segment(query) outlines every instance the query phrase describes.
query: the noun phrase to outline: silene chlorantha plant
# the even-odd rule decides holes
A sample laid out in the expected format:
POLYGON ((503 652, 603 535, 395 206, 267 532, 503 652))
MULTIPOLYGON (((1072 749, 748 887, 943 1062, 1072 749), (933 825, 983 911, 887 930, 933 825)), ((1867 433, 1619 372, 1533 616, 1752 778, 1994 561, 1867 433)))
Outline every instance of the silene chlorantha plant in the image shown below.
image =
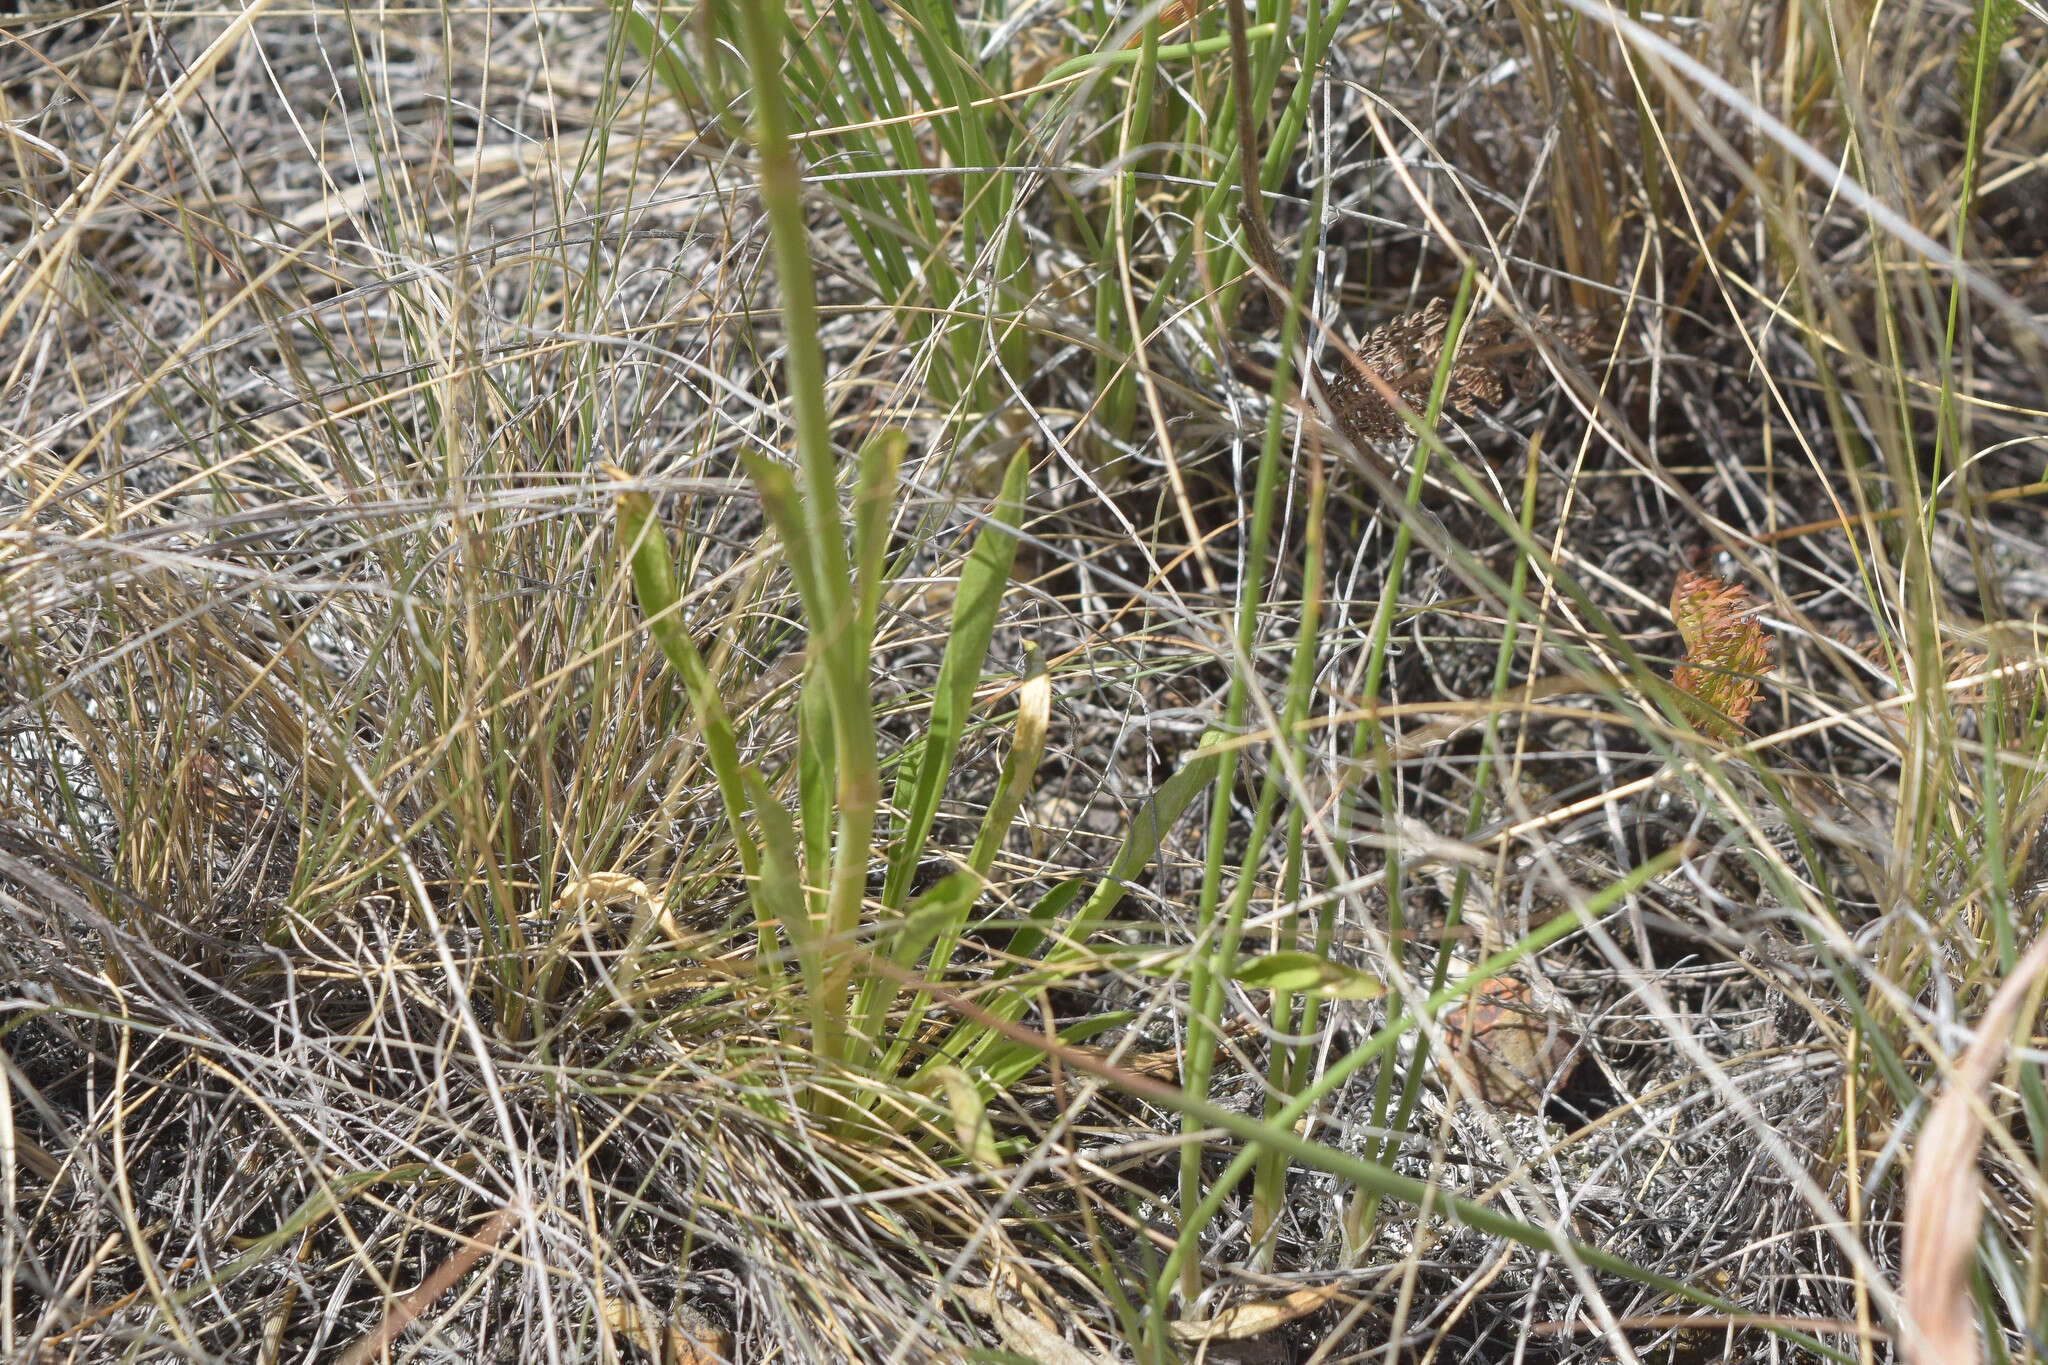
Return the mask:
MULTIPOLYGON (((844 1127, 904 1127, 943 1119, 983 1134, 973 1108, 1039 1063, 1044 1049, 1011 1035, 1043 983, 1103 964, 1093 934, 1156 853, 1161 837, 1220 770, 1215 754, 1199 751, 1134 813, 1121 852, 1098 877, 1060 882, 1024 903, 988 880, 1029 790, 1045 743, 1052 683, 1036 661, 1012 692, 1017 702, 1004 768, 969 851, 929 848, 939 801, 959 756, 1001 606, 1025 506, 1029 458, 1017 452, 959 574, 938 679, 906 746, 884 759, 870 682, 898 480, 909 438, 895 429, 875 435, 853 458, 851 499, 845 497, 846 456, 832 442, 796 129, 849 122, 818 101, 831 85, 778 6, 706 5, 695 30, 662 8, 619 4, 620 31, 678 102, 754 146, 782 317, 794 468, 757 454, 743 457, 810 627, 797 696, 795 757, 777 773, 744 760, 721 689, 683 620, 674 559, 649 490, 615 467, 619 541, 643 616, 687 696, 753 910, 757 983, 779 1000, 779 1028, 817 1063, 805 1100, 812 1112, 844 1127), (976 988, 972 1020, 937 996, 966 936, 991 946, 960 966, 976 988), (939 861, 955 870, 928 886, 916 874, 939 861), (885 806, 882 781, 893 765, 893 789, 885 806), (704 39, 703 61, 693 55, 692 31, 704 39)), ((947 85, 959 117, 938 122, 959 165, 995 164, 961 66, 949 8, 921 7, 922 68, 947 85)), ((855 4, 834 11, 896 78, 921 69, 869 6, 855 4)), ((900 120, 886 120, 870 159, 900 167, 917 152, 900 120)), ((1006 257, 1016 246, 999 214, 970 227, 978 243, 1006 257)), ((1009 202, 1000 183, 967 185, 971 217, 1009 202)), ((1124 1021, 1101 1015, 1065 1026, 1049 1043, 1078 1041, 1124 1021)), ((895 279, 904 249, 876 239, 870 261, 880 279, 895 279)), ((861 224, 916 222, 867 204, 846 206, 861 224)), ((1025 333, 1002 324, 1004 362, 1016 372, 1025 333)), ((932 279, 941 262, 923 252, 909 278, 932 279)), ((875 94, 888 112, 891 80, 877 75, 875 94)), ((945 349, 982 326, 967 318, 945 349)), ((859 176, 858 185, 893 186, 888 177, 859 176)))
MULTIPOLYGON (((839 624, 806 640, 793 770, 770 775, 742 757, 723 695, 683 619, 672 551, 650 494, 614 466, 619 545, 647 628, 681 682, 717 785, 755 919, 754 968, 760 988, 795 1006, 779 1011, 784 1032, 819 1062, 807 1106, 844 1125, 905 1124, 901 1093, 921 1094, 954 1123, 971 1155, 994 1158, 980 1105, 1039 1064, 1041 1053, 976 1020, 938 1019, 934 997, 965 934, 1008 933, 1001 960, 976 963, 978 1015, 1006 1023, 1021 1018, 1041 984, 1095 961, 1086 942, 1156 852, 1161 835, 1215 776, 1216 758, 1198 753, 1140 810, 1120 854, 1100 882, 1060 881, 1022 912, 983 909, 996 859, 1031 789, 1045 742, 1052 689, 1042 661, 1029 649, 1001 774, 971 849, 952 857, 956 870, 914 894, 915 875, 931 856, 932 826, 974 705, 1015 551, 1029 468, 1023 451, 1011 460, 997 499, 961 568, 937 682, 915 740, 897 756, 887 826, 880 817, 877 743, 869 679, 894 485, 908 440, 890 431, 860 452, 851 528, 851 600, 841 604, 822 582, 794 480, 781 464, 753 457, 747 467, 782 543, 809 622, 839 624), (832 711, 835 699, 866 728, 849 744, 832 711), (869 872, 879 852, 879 890, 869 872), (793 780, 795 811, 784 803, 793 780)), ((1079 1020, 1059 1032, 1060 1043, 1075 1043, 1127 1021, 1113 1013, 1079 1020)))

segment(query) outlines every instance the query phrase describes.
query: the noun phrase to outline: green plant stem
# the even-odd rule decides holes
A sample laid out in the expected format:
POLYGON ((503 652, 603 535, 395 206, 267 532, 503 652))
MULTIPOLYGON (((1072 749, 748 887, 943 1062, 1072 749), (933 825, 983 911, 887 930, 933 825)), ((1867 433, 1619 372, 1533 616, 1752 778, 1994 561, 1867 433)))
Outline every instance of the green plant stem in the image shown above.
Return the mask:
POLYGON ((824 669, 834 733, 838 821, 827 915, 827 1012, 836 1029, 818 1044, 827 1061, 841 1057, 853 962, 848 950, 858 927, 880 790, 868 671, 869 642, 860 637, 839 505, 836 462, 830 435, 813 275, 801 198, 800 173, 791 141, 783 94, 782 21, 780 8, 743 1, 735 6, 753 83, 755 135, 760 163, 761 187, 781 295, 786 347, 786 386, 793 410, 798 462, 804 476, 803 533, 815 571, 810 577, 812 646, 824 669))
MULTIPOLYGON (((1400 1011, 1372 1037, 1326 1069, 1324 1073, 1265 1119, 1268 1130, 1290 1132, 1316 1103, 1335 1090, 1368 1063, 1388 1052, 1416 1023, 1417 1016, 1400 1011)), ((1422 1013, 1431 1019, 1484 981, 1563 937, 1582 922, 1578 911, 1566 911, 1533 930, 1515 945, 1489 956, 1459 982, 1439 986, 1422 1005, 1422 1013)), ((1237 1155, 1193 1211, 1192 1227, 1198 1228, 1216 1216, 1226 1198, 1262 1155, 1261 1148, 1279 1150, 1254 1139, 1237 1155)), ((1586 916, 1598 915, 1605 906, 1676 865, 1679 855, 1669 849, 1586 901, 1586 916)), ((1167 1308, 1165 1288, 1199 1251, 1198 1239, 1183 1235, 1174 1248, 1158 1280, 1150 1307, 1153 1321, 1161 1320, 1167 1308)))
MULTIPOLYGON (((1412 524, 1429 468, 1429 441, 1418 444, 1405 495, 1404 514, 1396 529, 1385 579, 1369 636, 1367 662, 1361 696, 1376 700, 1384 677, 1390 633, 1412 544, 1412 524)), ((1422 431, 1435 433, 1475 286, 1475 268, 1468 262, 1461 276, 1422 421, 1422 431)), ((1395 827, 1387 827, 1386 872, 1387 932, 1397 954, 1406 937, 1403 907, 1403 859, 1395 827)), ((1374 755, 1382 810, 1395 810, 1398 801, 1378 722, 1367 721, 1358 728, 1359 748, 1374 755)), ((1385 1154, 1392 1139, 1385 1134, 1396 1068, 1389 1065, 1376 1075, 1369 1120, 1370 1128, 1381 1133, 1369 1149, 1376 1157, 1385 1154)), ((1369 1198, 1346 1216, 1346 1231, 1353 1253, 1360 1252, 1370 1237, 1378 1200, 1369 1198)), ((1404 1079, 1403 1096, 1410 1104, 1423 1068, 1419 1057, 1404 1079)))
MULTIPOLYGON (((1261 161, 1260 185, 1268 194, 1277 189, 1284 178, 1294 146, 1307 117, 1308 104, 1319 63, 1336 33, 1336 21, 1349 0, 1332 0, 1327 11, 1312 3, 1308 7, 1307 29, 1299 73, 1261 161)), ((1234 317, 1239 292, 1244 282, 1239 274, 1242 264, 1234 248, 1226 256, 1219 277, 1228 281, 1218 298, 1222 318, 1234 317)), ((1203 207, 1202 221, 1215 221, 1235 188, 1228 180, 1220 181, 1203 207)), ((1259 74, 1263 79, 1254 89, 1272 89, 1270 77, 1277 76, 1280 44, 1275 42, 1272 58, 1259 74)))
MULTIPOLYGON (((1208 55, 1225 49, 1230 41, 1226 35, 1173 44, 1156 44, 1157 23, 1156 16, 1148 25, 1155 44, 1151 49, 1142 47, 1081 55, 1068 60, 1051 69, 1042 79, 1048 84, 1087 70, 1106 70, 1143 63, 1149 66, 1161 60, 1175 60, 1193 56, 1208 55)), ((1252 26, 1247 32, 1251 38, 1264 38, 1275 32, 1275 25, 1269 23, 1252 26)))
MULTIPOLYGON (((1215 934, 1236 764, 1235 749, 1225 753, 1211 806, 1204 871, 1196 924, 1197 951, 1190 975, 1190 1008, 1186 1044, 1186 1085, 1192 1094, 1206 1095, 1217 1045, 1212 1020, 1218 1012, 1278 793, 1278 770, 1271 771, 1262 790, 1252 832, 1240 864, 1231 910, 1220 934, 1215 934)), ((1261 445, 1247 547, 1240 571, 1234 642, 1237 659, 1223 718, 1226 734, 1243 725, 1260 607, 1263 601, 1272 522, 1281 473, 1288 465, 1281 457, 1282 421, 1292 381, 1292 361, 1311 258, 1306 252, 1297 260, 1293 288, 1296 305, 1285 312, 1266 427, 1261 445)), ((1180 1156, 1180 1203, 1184 1214, 1201 1198, 1201 1144, 1189 1141, 1180 1156)), ((1191 1301, 1200 1289, 1200 1265, 1190 1259, 1182 1273, 1183 1295, 1191 1301)), ((1283 734, 1275 743, 1293 742, 1283 734)))
MULTIPOLYGON (((1302 610, 1282 727, 1283 736, 1292 744, 1307 716, 1316 662, 1323 584, 1325 481, 1319 460, 1311 465, 1309 494, 1304 525, 1304 574, 1302 610)), ((1268 1016, 1275 1034, 1268 1067, 1267 1110, 1274 1113, 1282 1096, 1292 1095, 1300 1085, 1302 1050, 1279 1043, 1279 1037, 1293 1032, 1296 997, 1288 991, 1275 989, 1268 1016)), ((1270 1254, 1272 1246, 1265 1238, 1277 1219, 1285 1188, 1285 1164, 1269 1160, 1261 1162, 1255 1175, 1251 1239, 1261 1258, 1270 1254)), ((1300 893, 1305 817, 1303 802, 1290 804, 1280 896, 1281 904, 1297 904, 1300 893)), ((1298 947, 1300 930, 1299 911, 1290 911, 1275 933, 1275 949, 1291 951, 1298 947)), ((1318 944, 1318 955, 1327 959, 1328 944, 1318 944)), ((1269 786, 1278 774, 1268 775, 1269 786)))
MULTIPOLYGON (((1265 1121, 1191 1095, 1184 1089, 1125 1070, 1083 1051, 1048 1041, 1044 1034, 1003 1019, 953 991, 934 989, 935 1000, 989 1032, 1057 1058, 1066 1068, 1101 1079, 1118 1089, 1195 1120, 1200 1126, 1221 1128, 1250 1145, 1247 1150, 1268 1149, 1417 1208, 1428 1207, 1482 1233, 1541 1251, 1572 1257, 1592 1270, 1604 1271, 1725 1315, 1741 1311, 1729 1300, 1652 1271, 1551 1228, 1536 1225, 1394 1172, 1381 1163, 1353 1156, 1297 1134, 1292 1124, 1337 1081, 1310 1087, 1274 1121, 1265 1121)), ((1472 984, 1586 921, 1675 866, 1686 850, 1673 848, 1642 865, 1586 901, 1581 910, 1567 911, 1528 936, 1522 944, 1481 964, 1472 984)), ((1785 1340, 1843 1365, 1852 1365, 1855 1358, 1802 1333, 1775 1324, 1771 1329, 1785 1340)), ((1173 1277, 1164 1272, 1155 1277, 1154 1308, 1147 1325, 1156 1335, 1164 1330, 1164 1294, 1173 1277)), ((906 984, 916 984, 916 976, 892 964, 878 963, 876 968, 906 984)), ((1243 1153, 1234 1167, 1239 1180, 1250 1164, 1243 1153)), ((1384 1050, 1395 1038, 1366 1044, 1384 1050)), ((1155 1335, 1152 1356, 1164 1344, 1155 1335)))

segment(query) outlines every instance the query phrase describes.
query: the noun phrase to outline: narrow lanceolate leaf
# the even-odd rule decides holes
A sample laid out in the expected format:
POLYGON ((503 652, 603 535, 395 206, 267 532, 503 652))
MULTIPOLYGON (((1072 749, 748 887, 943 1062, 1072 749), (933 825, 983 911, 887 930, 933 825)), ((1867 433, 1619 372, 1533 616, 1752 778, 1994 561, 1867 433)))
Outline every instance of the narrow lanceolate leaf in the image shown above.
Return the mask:
POLYGON ((934 1075, 945 1091, 955 1128, 955 1135, 961 1149, 979 1167, 986 1170, 999 1169, 1003 1164, 995 1144, 993 1128, 982 1093, 967 1074, 956 1066, 942 1066, 934 1075))
MULTIPOLYGON (((1006 1040, 1000 1040, 982 1056, 979 1069, 993 1093, 1005 1090, 1046 1062, 1043 1047, 1006 1040)), ((1058 1030, 1058 1041, 1064 1046, 1080 1046, 1099 1035, 1128 1025, 1137 1015, 1130 1011, 1113 1011, 1084 1018, 1058 1030)))
POLYGON ((1729 742, 1740 740, 1742 728, 1760 690, 1759 675, 1768 663, 1771 643, 1755 617, 1756 604, 1746 589, 1707 572, 1689 570, 1679 576, 1671 601, 1671 612, 1686 647, 1685 658, 1672 677, 1673 684, 1693 705, 1687 708, 1705 733, 1729 742))
POLYGON ((856 604, 862 641, 871 642, 881 589, 896 479, 908 446, 908 436, 900 430, 888 430, 872 438, 861 450, 853 513, 856 604))
MULTIPOLYGON (((1087 937, 1126 895, 1127 886, 1155 857, 1163 840, 1191 804, 1217 778, 1222 756, 1205 742, 1205 748, 1168 779, 1132 819, 1129 833, 1109 872, 1068 923, 1058 928, 1059 941, 1044 956, 1047 964, 1071 963, 1088 955, 1087 937)), ((999 1041, 991 1030, 960 1028, 948 1041, 941 1054, 975 1063, 999 1041)), ((1006 988, 989 998, 985 1014, 1008 1021, 1020 1017, 1032 999, 1023 991, 1006 988)), ((1008 950, 1014 958, 1036 951, 1053 930, 1034 927, 1020 932, 1008 950)), ((1048 901, 1058 898, 1055 915, 1072 899, 1064 884, 1048 895, 1048 901)))
POLYGON ((1008 945, 1007 954, 1012 962, 996 970, 999 977, 1019 974, 1024 968, 1024 964, 1036 954, 1046 939, 1047 927, 1055 922, 1087 889, 1087 883, 1079 878, 1069 878, 1057 884, 1045 893, 1031 909, 1026 924, 1018 929, 1008 945))
POLYGON ((1284 991, 1301 995, 1314 995, 1326 999, 1372 1000, 1385 993, 1386 985, 1380 978, 1358 968, 1350 967, 1305 951, 1283 950, 1240 959, 1231 970, 1232 979, 1254 988, 1284 991))
POLYGON ((1010 463, 990 524, 982 531, 961 570, 949 636, 922 745, 899 771, 895 802, 904 813, 900 836, 891 858, 882 898, 885 908, 903 905, 965 729, 1014 558, 1017 528, 1021 526, 1028 454, 1020 450, 1010 463))
POLYGON ((800 494, 790 471, 775 461, 751 452, 743 456, 743 465, 784 548, 785 555, 799 598, 813 619, 813 639, 819 634, 816 626, 831 600, 820 584, 820 570, 800 494))
POLYGON ((968 865, 978 874, 986 878, 1002 848, 1016 816, 1033 785, 1044 750, 1049 723, 1051 687, 1041 650, 1026 642, 1026 677, 1018 693, 1018 716, 1011 748, 1005 759, 997 794, 985 817, 968 865))
MULTIPOLYGON (((743 769, 743 782, 761 832, 763 858, 751 888, 758 920, 779 924, 798 961, 804 981, 804 999, 812 1014, 813 1028, 821 1034, 832 1026, 824 1015, 823 966, 819 924, 812 919, 798 868, 797 837, 788 813, 752 765, 743 769)), ((813 1040, 814 1046, 823 1046, 822 1036, 813 1040)))
POLYGON ((1117 906, 1127 891, 1127 882, 1139 874, 1156 855, 1165 836, 1198 795, 1217 778, 1222 756, 1205 741, 1204 752, 1199 752, 1161 786, 1152 798, 1135 815, 1124 843, 1107 876, 1099 884, 1068 927, 1069 945, 1048 955, 1048 961, 1085 952, 1079 941, 1117 906))
MULTIPOLYGON (((931 951, 930 977, 941 979, 961 928, 982 888, 981 876, 965 869, 947 876, 918 897, 897 925, 877 938, 876 953, 904 968, 914 967, 927 950, 931 951)), ((861 983, 854 1016, 863 1035, 885 1058, 881 1071, 894 1075, 918 1030, 929 1002, 919 993, 886 1049, 881 1046, 883 1022, 901 989, 894 979, 872 973, 861 983)))
MULTIPOLYGON (((1006 758, 996 797, 987 812, 966 871, 954 873, 918 899, 895 934, 889 956, 899 965, 912 968, 928 947, 930 951, 929 977, 940 980, 1016 814, 1030 790, 1042 754, 1049 720, 1050 686, 1040 652, 1027 644, 1027 677, 1019 692, 1019 712, 1011 751, 1006 758)), ((890 1048, 884 1070, 897 1070, 930 1005, 921 992, 912 1002, 896 1041, 890 1048)), ((862 1018, 879 1024, 879 1012, 896 996, 892 983, 877 976, 864 985, 862 1018)), ((1012 946, 1028 953, 1043 934, 1028 930, 1020 932, 1012 946)), ((1050 914, 1063 902, 1056 893, 1043 898, 1038 909, 1050 914)))
MULTIPOLYGON (((757 870, 756 850, 745 824, 746 801, 734 733, 721 696, 681 618, 675 572, 666 535, 654 516, 653 499, 642 490, 621 491, 616 498, 619 544, 629 566, 639 607, 652 637, 682 681, 711 766, 744 872, 751 877, 757 870)), ((632 477, 614 465, 605 467, 609 476, 622 481, 632 477)))

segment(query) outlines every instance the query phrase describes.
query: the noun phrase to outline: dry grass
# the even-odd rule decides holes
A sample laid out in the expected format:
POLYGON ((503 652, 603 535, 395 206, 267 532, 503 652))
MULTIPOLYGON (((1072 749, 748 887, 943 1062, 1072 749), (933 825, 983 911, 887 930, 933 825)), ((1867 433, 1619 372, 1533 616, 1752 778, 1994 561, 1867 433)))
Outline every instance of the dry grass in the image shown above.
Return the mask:
MULTIPOLYGON (((2048 697, 2041 684, 2048 435, 2048 21, 2034 8, 1666 5, 1646 41, 1601 6, 1492 3, 1284 10, 1267 208, 1289 264, 1303 255, 1314 364, 1345 376, 1344 342, 1406 403, 1449 416, 1423 464, 1406 436, 1361 453, 1266 381, 1281 323, 1236 259, 1223 51, 1145 59, 1142 10, 960 5, 962 47, 993 95, 985 166, 936 118, 906 118, 878 163, 790 77, 806 164, 827 419, 844 461, 879 429, 907 430, 869 676, 884 771, 924 742, 963 562, 1016 449, 1032 460, 1018 556, 916 889, 962 867, 1013 744, 1034 648, 1051 683, 1044 759, 957 949, 931 975, 1038 1034, 1082 1024, 1065 1053, 975 1052, 950 1090, 820 1056, 796 967, 763 944, 697 716, 647 635, 614 541, 612 464, 656 495, 682 570, 682 616, 772 797, 802 806, 808 618, 741 456, 795 457, 788 353, 738 81, 696 105, 653 80, 602 7, 131 7, 0 18, 0 1358, 597 1359, 1697 1362, 2048 1356, 2037 944, 2048 885, 2048 697), (1457 1059, 1475 1013, 1421 1008, 1433 990, 1592 903, 1485 992, 1547 1022, 1509 1102, 1457 1059), (1235 743, 1206 819, 1171 822, 1100 930, 1031 956, 1026 915, 1066 924, 1206 737, 1235 743), (1211 1191, 1244 1145, 1159 1086, 1260 1120, 1332 1076, 1297 1129, 1319 1152, 1266 1159, 1198 1218, 1179 1179, 1211 1191), (1627 1265, 1534 1248, 1359 1182, 1380 1166, 1627 1265), (1976 1241, 1932 1241, 1904 1279, 1908 1177, 1983 1210, 1976 1241), (1672 587, 1712 575, 1737 648, 1690 657, 1672 587), (1321 958, 1290 993, 1233 973, 1241 953, 1321 958), (1466 267, 1476 283, 1459 365, 1436 374, 1466 267), (1282 109, 1309 38, 1329 38, 1293 124, 1282 109), (887 179, 919 198, 878 223, 860 187, 887 179), (2004 15, 2003 45, 1973 66, 1971 40, 2004 15)), ((969 1016, 906 998, 886 1018, 925 1057, 969 1016)), ((846 51, 852 9, 805 25, 813 52, 846 51)), ((857 944, 878 942, 879 858, 857 944)))

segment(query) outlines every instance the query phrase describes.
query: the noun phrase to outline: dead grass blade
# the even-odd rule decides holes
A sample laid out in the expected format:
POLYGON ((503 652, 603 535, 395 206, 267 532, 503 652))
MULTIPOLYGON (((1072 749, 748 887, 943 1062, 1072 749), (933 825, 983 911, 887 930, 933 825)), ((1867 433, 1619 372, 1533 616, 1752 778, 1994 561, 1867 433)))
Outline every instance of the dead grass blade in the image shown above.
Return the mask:
POLYGON ((1974 1039, 1954 1069, 1919 1135, 1907 1184, 1904 1218, 1902 1290, 1908 1317, 1905 1348, 1911 1365, 1959 1365, 1983 1358, 1976 1328, 1976 1307, 1970 1284, 1982 1214, 1977 1156, 1987 1118, 1984 1091, 2004 1056, 2022 1007, 2033 997, 2034 982, 2048 966, 2048 935, 2037 939, 1997 990, 1978 1023, 1974 1039))

